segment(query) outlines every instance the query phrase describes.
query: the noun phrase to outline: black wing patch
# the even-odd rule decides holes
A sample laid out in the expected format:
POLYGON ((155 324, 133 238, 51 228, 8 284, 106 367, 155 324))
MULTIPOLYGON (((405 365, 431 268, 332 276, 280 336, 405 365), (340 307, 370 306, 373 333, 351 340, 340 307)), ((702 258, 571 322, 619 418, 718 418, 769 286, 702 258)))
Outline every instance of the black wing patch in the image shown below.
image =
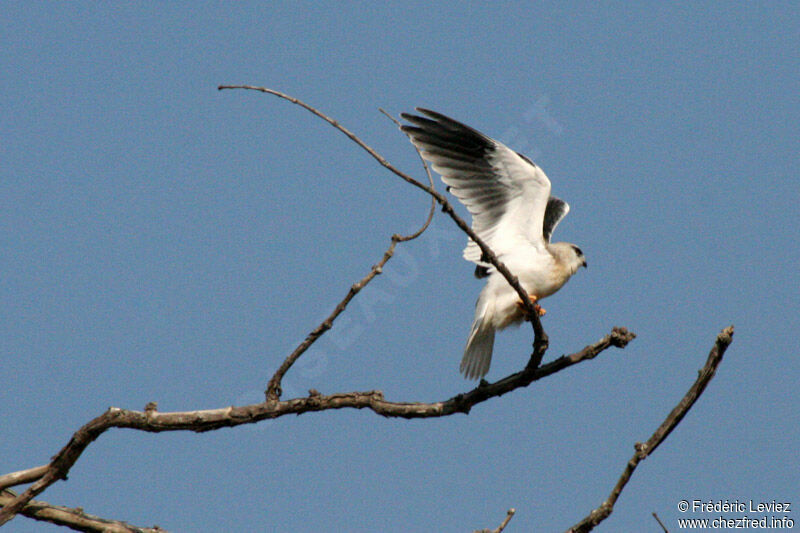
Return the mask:
POLYGON ((489 267, 479 264, 478 264, 475 269, 474 274, 475 277, 479 279, 485 278, 485 277, 489 276, 489 267))
POLYGON ((505 212, 503 208, 515 192, 506 184, 501 183, 502 171, 493 167, 492 157, 498 149, 497 143, 482 133, 445 115, 423 108, 416 108, 426 117, 401 112, 401 117, 412 124, 401 126, 401 130, 407 134, 426 159, 432 163, 435 170, 440 173, 448 191, 461 201, 473 216, 472 229, 487 238, 482 232, 495 227, 505 212))
POLYGON ((405 113, 401 113, 401 117, 415 125, 414 126, 404 125, 400 127, 402 131, 419 141, 440 149, 443 156, 469 163, 478 163, 482 168, 485 164, 484 159, 486 154, 494 149, 492 141, 484 135, 474 129, 437 112, 422 108, 416 108, 422 113, 433 119, 405 113))
POLYGON ((523 154, 518 152, 515 152, 518 156, 531 165, 531 166, 536 167, 536 164, 529 158, 523 154))
POLYGON ((553 232, 558 223, 562 220, 569 210, 568 204, 564 201, 556 197, 552 196, 548 199, 543 222, 543 237, 545 242, 549 243, 553 232))
POLYGON ((481 253, 480 261, 477 265, 474 272, 474 276, 479 279, 481 279, 489 276, 491 266, 485 253, 481 253))

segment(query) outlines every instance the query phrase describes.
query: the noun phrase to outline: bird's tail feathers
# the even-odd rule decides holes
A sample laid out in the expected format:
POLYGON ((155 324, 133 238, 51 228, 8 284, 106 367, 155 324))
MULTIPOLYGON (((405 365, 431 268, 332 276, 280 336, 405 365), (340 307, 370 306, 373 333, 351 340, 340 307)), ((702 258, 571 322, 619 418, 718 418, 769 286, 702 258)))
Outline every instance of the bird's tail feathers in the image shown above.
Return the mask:
POLYGON ((478 307, 460 366, 460 371, 468 379, 476 379, 481 378, 487 374, 491 363, 495 331, 487 316, 487 307, 480 298, 478 303, 478 307))

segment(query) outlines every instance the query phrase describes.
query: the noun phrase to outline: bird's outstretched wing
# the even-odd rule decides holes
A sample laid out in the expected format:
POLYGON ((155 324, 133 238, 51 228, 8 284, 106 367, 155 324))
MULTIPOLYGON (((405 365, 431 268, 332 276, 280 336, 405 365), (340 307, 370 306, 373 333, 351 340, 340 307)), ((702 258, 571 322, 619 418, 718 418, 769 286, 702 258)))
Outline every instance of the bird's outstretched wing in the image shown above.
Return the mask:
MULTIPOLYGON (((427 117, 408 114, 400 115, 411 124, 401 127, 424 157, 442 177, 450 192, 466 206, 473 218, 472 229, 499 256, 525 247, 544 248, 554 227, 569 210, 564 201, 553 198, 549 207, 551 184, 544 172, 529 159, 470 127, 434 111, 416 108, 427 117)), ((482 261, 480 248, 470 240, 464 251, 464 258, 484 267, 489 265, 482 261)))

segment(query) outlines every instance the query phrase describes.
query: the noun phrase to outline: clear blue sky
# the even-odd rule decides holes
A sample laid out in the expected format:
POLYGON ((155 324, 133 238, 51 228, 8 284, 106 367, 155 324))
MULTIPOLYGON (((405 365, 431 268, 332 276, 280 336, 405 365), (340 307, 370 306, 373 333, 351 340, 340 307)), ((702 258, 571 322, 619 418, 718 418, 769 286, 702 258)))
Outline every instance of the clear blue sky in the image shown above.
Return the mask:
MULTIPOLYGON (((551 358, 580 349, 620 325, 639 334, 634 344, 475 408, 470 415, 423 421, 385 420, 369 412, 325 412, 205 434, 111 431, 90 447, 69 475, 40 498, 111 518, 178 531, 463 531, 497 526, 511 506, 518 510, 507 532, 562 531, 606 498, 638 441, 645 441, 689 387, 721 327, 736 324, 735 341, 705 395, 664 445, 641 465, 601 531, 659 531, 653 511, 674 531, 681 516, 676 507, 681 499, 791 501, 796 528, 800 526, 798 303, 800 188, 797 183, 799 10, 793 2, 648 4, 479 3, 432 7, 428 3, 262 4, 107 4, 18 2, 0 6, 0 372, 3 377, 0 472, 44 464, 84 422, 113 406, 137 409, 154 400, 164 412, 258 402, 273 370, 382 254, 392 233, 416 230, 428 208, 427 197, 382 169, 338 132, 296 107, 265 94, 215 90, 220 83, 251 83, 286 91, 330 113, 403 169, 423 177, 413 148, 377 108, 397 113, 422 105, 455 116, 536 159, 572 210, 554 236, 581 245, 590 264, 546 303, 551 358)), ((457 369, 480 285, 461 256, 465 237, 439 212, 430 233, 398 249, 398 257, 285 379, 286 396, 377 389, 396 401, 439 401, 469 388, 457 369)), ((530 353, 531 330, 525 327, 499 335, 490 379, 521 369, 530 353)), ((56 531, 54 527, 16 518, 9 531, 56 531)))

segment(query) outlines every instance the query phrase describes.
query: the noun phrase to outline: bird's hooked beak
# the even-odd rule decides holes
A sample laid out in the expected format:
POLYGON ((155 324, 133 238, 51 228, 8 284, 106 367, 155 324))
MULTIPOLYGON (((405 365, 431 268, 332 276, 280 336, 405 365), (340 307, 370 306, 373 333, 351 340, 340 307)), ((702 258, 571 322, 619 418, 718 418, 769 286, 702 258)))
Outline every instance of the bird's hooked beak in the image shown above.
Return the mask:
POLYGON ((584 258, 582 263, 581 266, 587 269, 588 269, 588 265, 586 259, 584 258))

